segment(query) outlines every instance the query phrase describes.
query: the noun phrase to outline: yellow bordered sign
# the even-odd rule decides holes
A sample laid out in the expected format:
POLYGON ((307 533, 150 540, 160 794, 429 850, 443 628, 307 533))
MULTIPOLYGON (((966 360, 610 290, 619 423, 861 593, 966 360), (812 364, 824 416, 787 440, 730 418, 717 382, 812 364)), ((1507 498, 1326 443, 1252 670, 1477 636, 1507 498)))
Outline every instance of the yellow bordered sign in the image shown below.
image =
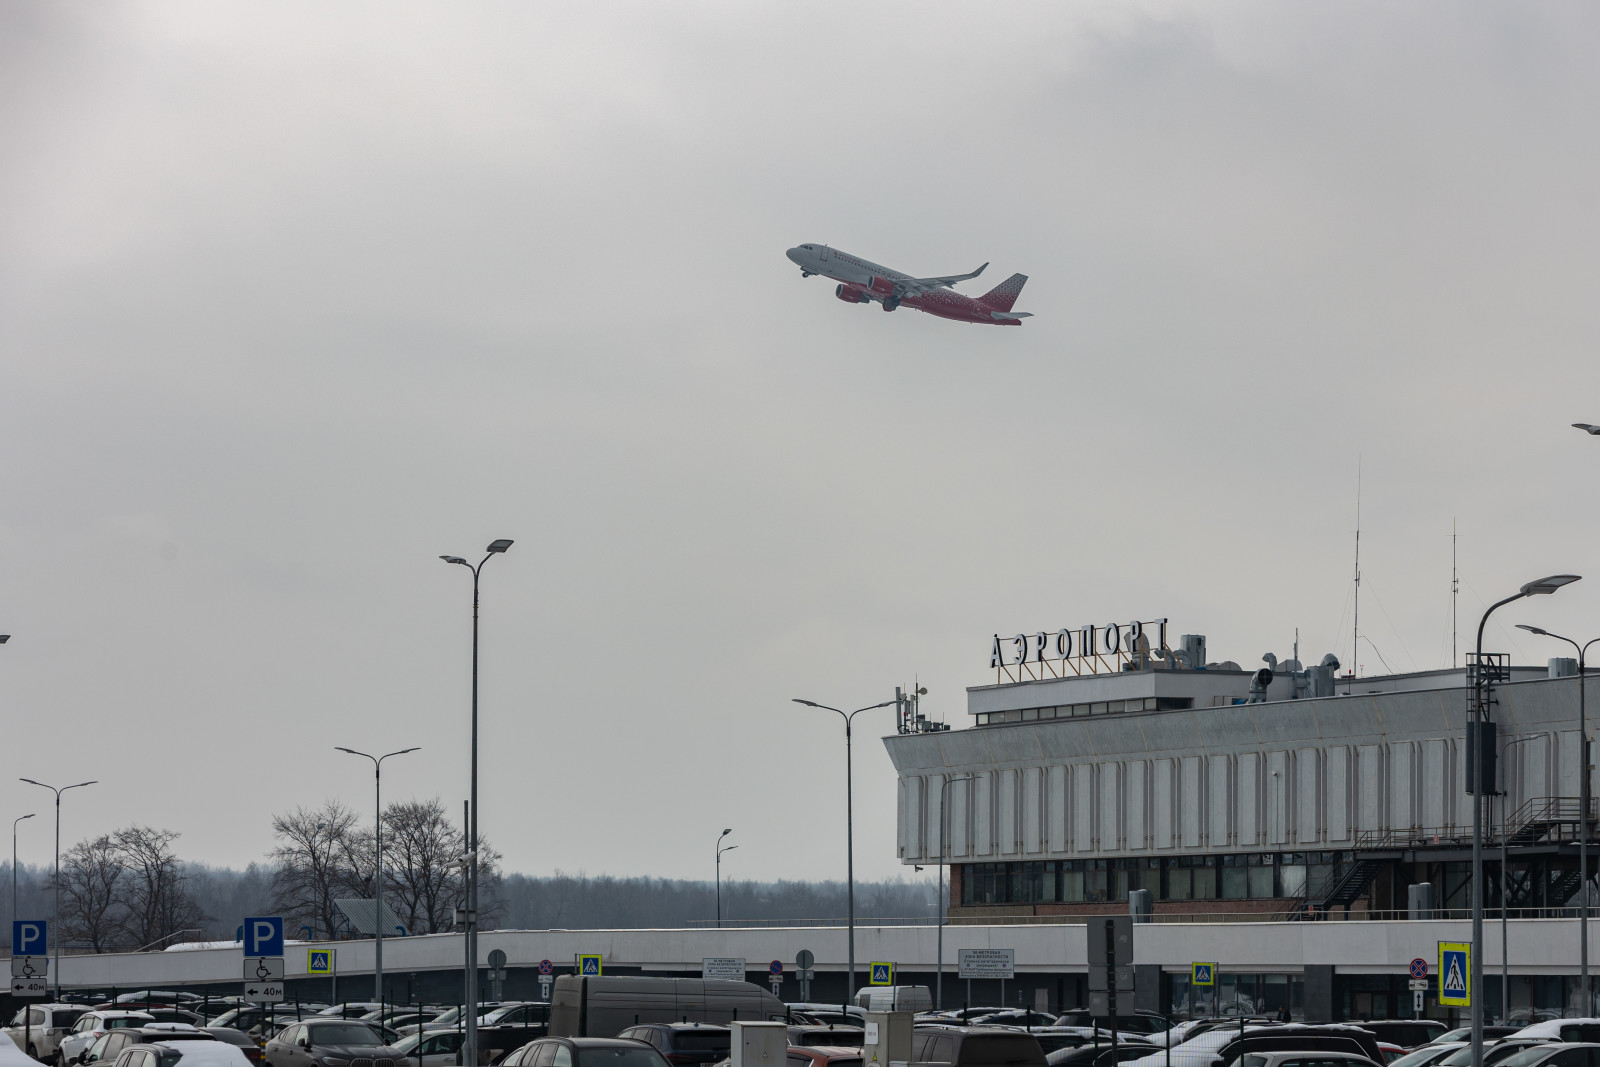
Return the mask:
POLYGON ((873 986, 890 986, 894 985, 893 978, 894 964, 890 962, 871 962, 870 968, 869 984, 873 986))
POLYGON ((307 953, 307 975, 330 975, 334 973, 334 949, 310 949, 307 953))
POLYGON ((592 955, 578 955, 578 973, 582 976, 600 977, 602 973, 602 956, 598 954, 592 955))
POLYGON ((1197 963, 1191 964, 1191 983, 1196 986, 1215 986, 1217 967, 1215 963, 1197 963))
POLYGON ((1439 942, 1438 1001, 1443 1006, 1471 1007, 1471 943, 1439 942))

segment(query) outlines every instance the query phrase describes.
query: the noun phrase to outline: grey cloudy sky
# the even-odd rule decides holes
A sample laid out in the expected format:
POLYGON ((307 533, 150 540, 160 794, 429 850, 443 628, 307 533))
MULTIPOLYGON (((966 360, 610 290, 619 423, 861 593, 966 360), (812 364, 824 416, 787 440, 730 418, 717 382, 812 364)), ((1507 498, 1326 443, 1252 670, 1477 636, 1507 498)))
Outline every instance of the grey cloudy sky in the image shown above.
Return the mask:
MULTIPOLYGON (((986 682, 989 635, 1162 615, 1247 666, 1266 650, 1347 656, 1357 460, 1363 465, 1363 629, 1397 671, 1449 661, 1450 522, 1460 521, 1463 634, 1485 601, 1552 570, 1597 571, 1600 443, 1566 424, 1600 420, 1595 253, 1600 244, 1600 12, 1585 4, 431 5, 17 3, 0 6, 0 633, 0 687, 13 769, 48 781, 101 780, 67 804, 66 841, 134 821, 180 830, 187 857, 238 866, 264 855, 272 812, 333 797, 366 807, 371 778, 332 746, 425 749, 388 765, 389 797, 465 796, 470 578, 435 557, 515 537, 484 580, 483 827, 516 870, 710 877, 713 837, 736 827, 730 877, 842 877, 842 742, 836 719, 789 703, 794 695, 857 707, 921 676, 929 710, 965 724, 963 687, 986 682), (914 274, 1027 272, 1021 329, 981 328, 843 304, 782 256, 799 241, 825 241, 914 274)), ((886 711, 857 744, 858 858, 862 876, 894 875, 892 770, 877 739, 886 711)), ((1598 573, 1572 590, 1505 616, 1594 633, 1598 573)), ((1536 663, 1557 650, 1492 626, 1496 646, 1536 663)), ((42 790, 0 784, 5 812, 47 811, 42 790)), ((23 833, 24 860, 49 859, 43 818, 23 833)))

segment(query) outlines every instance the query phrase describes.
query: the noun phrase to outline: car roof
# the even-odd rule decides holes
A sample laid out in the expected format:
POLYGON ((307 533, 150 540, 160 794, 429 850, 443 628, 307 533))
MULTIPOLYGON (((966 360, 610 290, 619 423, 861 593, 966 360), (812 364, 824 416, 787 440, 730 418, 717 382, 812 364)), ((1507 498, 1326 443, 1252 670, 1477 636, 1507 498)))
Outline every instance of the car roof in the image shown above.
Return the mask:
POLYGON ((632 1039, 589 1037, 577 1037, 562 1037, 539 1039, 543 1041, 559 1041, 578 1048, 595 1047, 618 1047, 637 1048, 641 1043, 632 1039))

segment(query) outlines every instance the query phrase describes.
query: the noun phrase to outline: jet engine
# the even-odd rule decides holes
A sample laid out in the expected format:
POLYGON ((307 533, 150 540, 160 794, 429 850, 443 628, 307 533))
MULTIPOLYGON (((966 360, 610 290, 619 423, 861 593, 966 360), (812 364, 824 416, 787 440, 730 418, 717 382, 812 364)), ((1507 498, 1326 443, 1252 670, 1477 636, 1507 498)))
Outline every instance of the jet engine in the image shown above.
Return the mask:
POLYGON ((895 283, 887 279, 875 276, 872 276, 869 281, 868 288, 875 293, 884 296, 890 296, 894 293, 895 287, 895 283))
POLYGON ((861 303, 866 299, 858 288, 840 283, 836 288, 836 297, 842 301, 854 304, 861 303))

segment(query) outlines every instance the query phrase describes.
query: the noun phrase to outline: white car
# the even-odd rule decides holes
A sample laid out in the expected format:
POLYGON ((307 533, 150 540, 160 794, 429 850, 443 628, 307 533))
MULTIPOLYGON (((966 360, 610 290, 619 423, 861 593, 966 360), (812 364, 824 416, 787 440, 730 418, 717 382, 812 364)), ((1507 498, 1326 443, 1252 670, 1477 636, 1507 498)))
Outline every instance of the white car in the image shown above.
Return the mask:
POLYGON ((56 1060, 58 1066, 76 1063, 98 1038, 110 1030, 141 1026, 155 1021, 152 1015, 142 1011, 120 1010, 95 1010, 84 1013, 73 1026, 70 1033, 60 1042, 56 1060))
POLYGON ((53 1062, 59 1043, 87 1009, 78 1005, 47 1003, 21 1008, 4 1032, 18 1048, 41 1062, 53 1062))
POLYGON ((1552 1042, 1591 1042, 1600 1041, 1600 1018, 1562 1018, 1538 1022, 1523 1028, 1510 1036, 1517 1039, 1537 1038, 1552 1042))
POLYGON ((154 1048, 161 1050, 159 1061, 160 1067, 251 1067, 250 1061, 238 1046, 218 1040, 176 1040, 172 1041, 158 1041, 146 1046, 134 1046, 121 1051, 111 1067, 132 1067, 136 1064, 148 1063, 144 1049, 154 1048))
POLYGON ((403 1054, 403 1063, 419 1063, 423 1067, 454 1067, 458 1063, 464 1034, 459 1031, 443 1031, 423 1034, 413 1033, 402 1038, 392 1046, 396 1051, 403 1054), (419 1040, 423 1043, 420 1058, 417 1047, 419 1040))
POLYGON ((0 1032, 0 1067, 38 1067, 35 1062, 23 1054, 19 1047, 4 1032, 0 1032))

